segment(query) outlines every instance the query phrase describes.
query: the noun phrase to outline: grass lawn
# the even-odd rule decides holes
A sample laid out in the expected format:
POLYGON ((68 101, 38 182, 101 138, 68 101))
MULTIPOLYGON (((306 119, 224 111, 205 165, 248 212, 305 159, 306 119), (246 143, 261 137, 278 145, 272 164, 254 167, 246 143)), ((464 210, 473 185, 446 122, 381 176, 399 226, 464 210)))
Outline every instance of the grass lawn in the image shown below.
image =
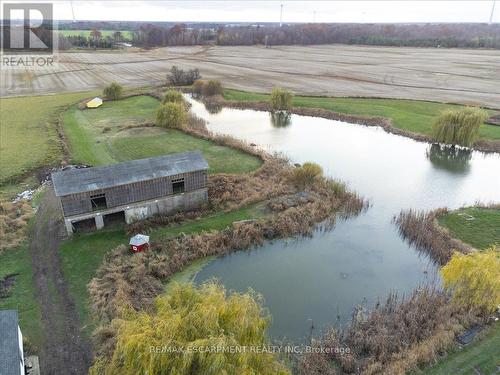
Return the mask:
POLYGON ((49 165, 61 159, 61 150, 55 127, 53 123, 57 118, 57 109, 91 95, 88 91, 87 93, 70 93, 31 97, 0 98, 0 154, 0 185, 18 176, 42 166, 49 165))
POLYGON ((457 349, 449 353, 445 359, 440 361, 435 366, 429 367, 422 371, 416 372, 416 374, 435 375, 446 375, 451 374, 458 375, 493 374, 498 373, 498 366, 500 366, 500 323, 497 322, 494 326, 490 328, 483 338, 462 349, 457 349))
MULTIPOLYGON (((159 101, 147 96, 140 96, 116 102, 105 103, 100 109, 82 111, 73 106, 63 116, 65 127, 75 161, 99 165, 168 153, 199 149, 204 153, 211 166, 211 172, 244 173, 260 167, 259 159, 236 150, 218 145, 176 131, 154 128, 126 129, 152 120, 159 101)), ((1 109, 1 178, 8 180, 41 166, 58 161, 61 157, 61 150, 53 122, 59 118, 58 108, 97 93, 82 93, 47 96, 0 99, 1 109)), ((128 242, 128 237, 122 227, 83 235, 77 235, 63 243, 60 250, 65 276, 83 323, 85 333, 90 334, 93 328, 88 317, 88 301, 87 284, 94 275, 106 252, 120 244, 128 242)), ((39 349, 42 342, 43 330, 40 311, 35 294, 29 248, 27 243, 19 248, 6 250, 0 257, 0 277, 18 273, 9 297, 0 299, 0 309, 19 309, 22 331, 39 349)), ((256 217, 261 213, 254 206, 232 212, 216 214, 180 225, 157 229, 151 233, 152 240, 165 239, 181 232, 190 233, 205 230, 225 228, 234 221, 256 217)), ((18 182, 4 182, 0 187, 1 197, 6 197, 28 187, 18 182)))
MULTIPOLYGON (((89 317, 89 300, 87 285, 94 276, 97 269, 101 263, 106 252, 121 244, 127 244, 129 239, 122 227, 83 234, 76 234, 70 239, 63 243, 60 250, 64 274, 67 281, 70 293, 74 300, 85 330, 88 335, 92 332, 93 327, 89 317)), ((182 224, 159 228, 149 232, 152 241, 165 240, 181 233, 187 234, 212 230, 221 230, 229 226, 235 221, 261 217, 265 214, 257 204, 230 212, 219 212, 199 219, 186 222, 182 224)))
POLYGON ((19 310, 20 326, 24 336, 27 336, 29 340, 39 348, 41 347, 43 331, 41 317, 41 312, 36 298, 34 285, 30 251, 27 242, 15 249, 9 249, 0 255, 0 278, 13 274, 17 274, 14 285, 10 291, 10 295, 6 298, 0 298, 0 310, 9 309, 19 310))
MULTIPOLYGON (((391 118, 395 127, 406 130, 427 135, 431 134, 432 123, 434 118, 442 111, 451 108, 456 108, 457 105, 411 100, 383 99, 343 98, 320 97, 296 96, 293 101, 293 105, 299 107, 304 107, 321 108, 338 112, 343 113, 368 116, 379 116, 391 118)), ((268 100, 269 94, 252 93, 233 90, 225 90, 224 96, 227 100, 242 101, 257 101, 268 100)), ((480 138, 489 139, 496 139, 500 140, 500 126, 496 126, 484 124, 480 130, 480 138)), ((495 111, 489 111, 491 115, 495 111)))
POLYGON ((151 123, 154 119, 155 112, 159 104, 157 100, 148 96, 138 96, 114 102, 105 102, 101 108, 90 110, 79 110, 76 106, 69 109, 64 116, 64 129, 69 141, 73 162, 94 165, 104 165, 124 161, 192 150, 200 150, 210 164, 209 173, 244 173, 257 169, 261 163, 258 158, 228 147, 216 145, 212 142, 194 137, 177 130, 152 127, 136 127, 147 122, 151 123))
MULTIPOLYGON (((66 37, 73 36, 80 36, 89 37, 91 32, 91 30, 58 30, 57 32, 62 35, 66 37)), ((124 40, 132 40, 132 32, 127 30, 120 30, 121 33, 124 40)), ((101 33, 103 38, 107 37, 108 36, 113 37, 113 34, 118 30, 99 30, 101 33)))
POLYGON ((485 249, 496 243, 500 244, 500 209, 475 208, 471 207, 452 211, 445 215, 441 216, 438 220, 439 224, 445 227, 449 230, 453 237, 457 238, 469 244, 478 249, 485 249), (475 220, 467 220, 471 215, 475 220))

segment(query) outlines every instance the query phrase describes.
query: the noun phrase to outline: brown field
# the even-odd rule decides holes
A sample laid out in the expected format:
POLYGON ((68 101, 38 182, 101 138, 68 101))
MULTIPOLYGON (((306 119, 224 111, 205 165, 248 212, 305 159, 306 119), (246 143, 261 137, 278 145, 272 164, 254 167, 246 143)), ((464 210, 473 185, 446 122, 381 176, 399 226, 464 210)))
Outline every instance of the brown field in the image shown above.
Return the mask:
POLYGON ((0 96, 26 95, 85 90, 102 87, 110 81, 117 81, 129 86, 140 86, 164 83, 168 69, 174 64, 184 68, 199 68, 203 77, 221 79, 226 87, 250 91, 267 91, 276 86, 285 86, 301 94, 336 96, 361 96, 416 99, 480 105, 496 108, 500 107, 500 50, 478 50, 332 45, 315 46, 278 46, 267 49, 261 46, 211 47, 174 47, 143 51, 118 52, 114 51, 68 52, 59 54, 60 65, 56 70, 16 71, 3 69, 1 73, 0 96))

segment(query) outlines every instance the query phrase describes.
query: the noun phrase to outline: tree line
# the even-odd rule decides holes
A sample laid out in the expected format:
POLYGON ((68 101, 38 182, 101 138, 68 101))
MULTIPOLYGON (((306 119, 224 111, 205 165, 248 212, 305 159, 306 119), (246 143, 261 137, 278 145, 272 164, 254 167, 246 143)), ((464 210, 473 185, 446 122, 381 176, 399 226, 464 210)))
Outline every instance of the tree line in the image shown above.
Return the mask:
POLYGON ((397 46, 462 48, 491 48, 500 49, 500 24, 474 24, 293 24, 280 27, 276 25, 220 26, 208 29, 192 28, 185 24, 180 24, 169 27, 160 26, 153 24, 145 24, 133 33, 133 44, 146 47, 177 45, 191 45, 211 43, 219 45, 303 45, 339 43, 344 44, 359 44, 397 46))
MULTIPOLYGON (((394 46, 461 48, 487 48, 500 49, 500 24, 339 24, 288 24, 281 27, 274 25, 251 25, 241 26, 209 25, 205 28, 182 23, 171 26, 158 23, 146 23, 135 26, 127 40, 136 46, 146 48, 166 46, 212 44, 228 46, 233 45, 265 45, 270 47, 276 45, 307 45, 332 43, 394 46)), ((124 39, 119 30, 110 36, 103 36, 95 26, 89 36, 59 36, 59 48, 64 49, 72 47, 111 48, 124 39)), ((39 29, 37 35, 45 32, 39 29)))
POLYGON ((227 27, 218 29, 216 43, 220 45, 251 45, 255 44, 280 45, 302 45, 339 43, 344 44, 356 44, 427 47, 490 48, 500 49, 500 25, 496 24, 489 25, 485 24, 298 24, 296 25, 285 25, 281 27, 227 27))

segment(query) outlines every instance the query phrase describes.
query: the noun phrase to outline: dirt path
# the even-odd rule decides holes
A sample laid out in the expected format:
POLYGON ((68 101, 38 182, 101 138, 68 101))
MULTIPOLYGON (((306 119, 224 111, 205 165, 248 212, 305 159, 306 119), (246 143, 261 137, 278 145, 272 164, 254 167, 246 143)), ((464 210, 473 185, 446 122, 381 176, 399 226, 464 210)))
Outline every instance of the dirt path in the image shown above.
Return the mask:
POLYGON ((31 249, 35 287, 42 314, 42 321, 44 328, 44 341, 43 346, 40 350, 41 373, 45 375, 76 374, 86 374, 92 358, 90 342, 81 335, 79 316, 68 290, 59 254, 59 245, 64 234, 58 202, 52 189, 48 190, 38 210, 32 235, 31 249))

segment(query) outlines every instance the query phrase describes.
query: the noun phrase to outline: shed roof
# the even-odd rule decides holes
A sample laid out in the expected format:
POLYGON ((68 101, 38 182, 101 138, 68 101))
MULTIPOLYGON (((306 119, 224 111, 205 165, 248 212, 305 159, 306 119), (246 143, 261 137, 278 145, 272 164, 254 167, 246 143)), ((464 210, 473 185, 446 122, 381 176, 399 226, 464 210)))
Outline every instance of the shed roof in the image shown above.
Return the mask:
POLYGON ((52 173, 52 179, 56 195, 59 196, 98 190, 112 187, 185 173, 208 169, 208 164, 199 151, 192 151, 183 153, 164 155, 159 157, 155 157, 130 161, 106 166, 69 170, 52 173))
POLYGON ((129 244, 135 246, 139 246, 145 244, 149 242, 149 236, 141 234, 137 234, 131 238, 129 244))
POLYGON ((89 108, 96 108, 102 105, 103 104, 103 100, 101 98, 97 97, 94 98, 88 102, 87 102, 86 106, 89 108))
POLYGON ((19 347, 19 342, 18 329, 19 323, 18 318, 18 314, 16 310, 4 310, 0 312, 0 374, 5 375, 20 375, 20 367, 21 355, 19 347))

